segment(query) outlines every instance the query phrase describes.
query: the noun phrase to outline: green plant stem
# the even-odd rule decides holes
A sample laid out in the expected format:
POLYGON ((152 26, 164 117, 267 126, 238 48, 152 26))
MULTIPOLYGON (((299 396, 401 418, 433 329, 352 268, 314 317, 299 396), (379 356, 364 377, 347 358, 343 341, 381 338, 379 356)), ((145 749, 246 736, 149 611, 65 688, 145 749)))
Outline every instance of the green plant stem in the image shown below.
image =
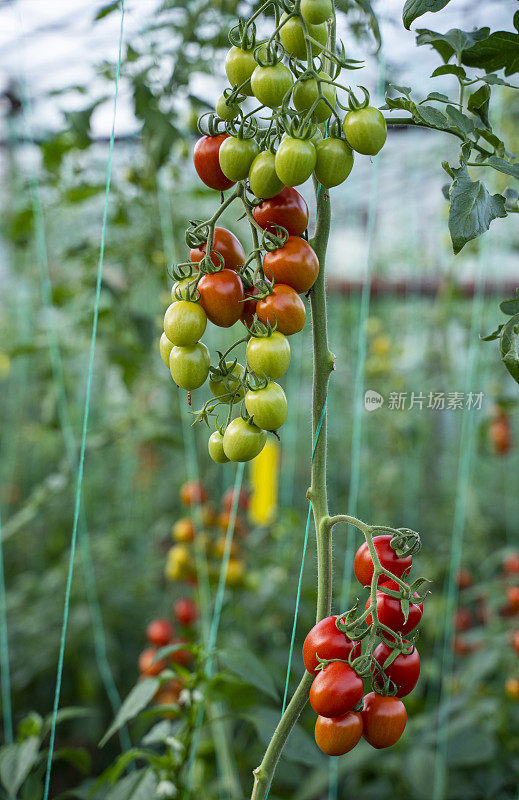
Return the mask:
MULTIPOLYGON (((331 213, 330 198, 325 190, 317 190, 317 218, 315 234, 311 244, 319 260, 320 268, 318 277, 311 291, 314 366, 313 371, 312 439, 314 442, 326 399, 330 374, 334 368, 334 357, 328 347, 325 287, 325 260, 330 228, 331 213)), ((318 589, 316 622, 330 614, 331 606, 332 569, 331 550, 331 526, 325 524, 329 521, 326 484, 326 421, 325 417, 315 448, 311 471, 311 483, 307 494, 312 507, 317 541, 318 571, 318 589)), ((272 737, 260 766, 254 772, 254 783, 251 800, 264 800, 268 792, 278 760, 290 733, 307 701, 313 676, 305 672, 272 737)))
MULTIPOLYGON (((385 117, 386 124, 389 126, 398 127, 407 127, 405 126, 425 128, 450 134, 455 136, 462 141, 466 141, 464 135, 450 129, 436 128, 425 123, 418 122, 411 117, 405 117, 401 118, 393 117, 385 117)), ((471 142, 473 149, 486 157, 492 156, 492 153, 474 142, 471 142)))

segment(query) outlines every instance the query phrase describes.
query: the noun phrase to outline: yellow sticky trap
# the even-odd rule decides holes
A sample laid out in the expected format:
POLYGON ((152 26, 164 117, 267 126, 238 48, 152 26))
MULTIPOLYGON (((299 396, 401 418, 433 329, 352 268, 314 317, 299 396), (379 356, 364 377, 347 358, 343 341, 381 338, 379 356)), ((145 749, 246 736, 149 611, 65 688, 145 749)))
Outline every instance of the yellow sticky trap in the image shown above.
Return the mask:
POLYGON ((279 444, 269 437, 265 446, 259 455, 250 463, 250 481, 252 492, 249 514, 252 522, 259 525, 266 525, 272 522, 276 517, 278 504, 279 474, 279 444))

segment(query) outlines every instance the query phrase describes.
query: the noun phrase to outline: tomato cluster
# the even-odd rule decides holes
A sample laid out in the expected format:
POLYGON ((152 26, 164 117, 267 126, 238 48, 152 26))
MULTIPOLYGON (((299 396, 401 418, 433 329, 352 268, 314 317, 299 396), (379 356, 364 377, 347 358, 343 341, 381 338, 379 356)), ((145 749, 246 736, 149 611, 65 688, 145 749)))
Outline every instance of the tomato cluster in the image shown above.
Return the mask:
POLYGON ((402 637, 409 635, 418 624, 422 615, 422 601, 405 581, 412 565, 412 555, 408 552, 396 552, 392 545, 393 535, 383 534, 372 538, 371 545, 376 553, 378 563, 374 566, 367 540, 357 551, 354 564, 355 574, 361 585, 372 588, 377 599, 373 605, 368 597, 364 614, 359 619, 351 619, 355 609, 343 616, 330 616, 317 623, 308 634, 303 645, 303 659, 306 668, 314 677, 310 692, 310 703, 318 716, 315 728, 316 743, 324 753, 335 756, 347 753, 363 738, 375 749, 386 748, 396 743, 404 731, 407 715, 402 699, 415 688, 420 672, 420 656, 412 641, 402 637), (369 679, 372 690, 365 694, 365 684, 369 679), (376 613, 377 623, 372 619, 376 613))
MULTIPOLYGON (((218 581, 221 562, 224 554, 226 535, 231 514, 234 490, 230 489, 222 495, 221 508, 218 512, 210 502, 206 489, 199 482, 188 482, 181 487, 180 494, 181 500, 187 507, 200 506, 200 523, 196 525, 191 516, 182 517, 174 523, 171 534, 175 544, 167 550, 165 576, 169 581, 193 584, 197 583, 196 558, 196 546, 202 546, 206 556, 210 580, 218 581)), ((226 584, 231 587, 236 587, 244 583, 246 568, 240 544, 233 539, 226 576, 226 584)), ((235 520, 234 530, 238 538, 242 540, 248 535, 248 528, 239 512, 235 520)), ((249 496, 247 491, 242 488, 238 500, 238 511, 246 512, 249 504, 249 496)), ((177 618, 190 614, 182 603, 175 611, 177 618)))
MULTIPOLYGON (((178 599, 174 606, 173 613, 176 620, 183 628, 182 636, 177 635, 173 624, 170 620, 162 618, 151 620, 146 629, 146 637, 149 645, 140 653, 138 660, 138 669, 141 678, 162 676, 167 670, 175 671, 175 677, 164 681, 154 696, 153 701, 157 706, 176 706, 185 683, 182 673, 182 669, 187 669, 192 663, 192 652, 187 646, 190 641, 192 631, 191 627, 196 621, 198 614, 198 609, 196 604, 192 599, 186 597, 178 599), (159 657, 159 650, 169 646, 177 646, 174 650, 163 657, 159 657)), ((175 713, 175 708, 166 714, 175 713)))

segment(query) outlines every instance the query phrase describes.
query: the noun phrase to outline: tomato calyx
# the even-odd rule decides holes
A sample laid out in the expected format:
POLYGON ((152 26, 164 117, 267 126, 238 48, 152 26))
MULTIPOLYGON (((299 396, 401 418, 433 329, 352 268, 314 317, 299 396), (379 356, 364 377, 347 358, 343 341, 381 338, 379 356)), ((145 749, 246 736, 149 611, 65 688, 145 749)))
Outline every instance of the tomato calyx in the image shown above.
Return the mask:
POLYGON ((274 232, 265 229, 262 234, 262 240, 261 247, 268 252, 271 252, 280 248, 285 244, 289 237, 289 232, 283 226, 276 224, 272 224, 271 228, 274 228, 274 232))
POLYGON ((390 543, 391 547, 399 558, 403 558, 407 556, 414 555, 420 551, 422 545, 419 533, 410 529, 404 528, 394 529, 383 526, 372 526, 372 532, 377 534, 383 532, 391 533, 392 537, 390 543))
POLYGON ((270 40, 265 43, 261 42, 256 45, 254 49, 254 57, 259 66, 262 67, 274 66, 281 63, 286 54, 285 50, 280 41, 270 40))
POLYGON ((222 120, 213 112, 207 112, 198 119, 197 127, 199 132, 202 136, 215 136, 220 134, 224 131, 221 130, 222 120))
POLYGON ((364 100, 358 100, 354 92, 350 89, 348 89, 348 100, 349 110, 353 111, 368 107, 370 102, 370 95, 368 90, 363 86, 357 86, 362 92, 364 96, 364 100))
POLYGON ((231 28, 228 34, 228 37, 231 44, 245 51, 254 51, 256 44, 256 26, 254 22, 247 21, 243 19, 240 19, 237 25, 231 28))
POLYGON ((245 140, 254 139, 258 132, 258 125, 257 120, 253 117, 244 117, 240 120, 230 120, 225 123, 226 131, 233 137, 240 140, 245 140))

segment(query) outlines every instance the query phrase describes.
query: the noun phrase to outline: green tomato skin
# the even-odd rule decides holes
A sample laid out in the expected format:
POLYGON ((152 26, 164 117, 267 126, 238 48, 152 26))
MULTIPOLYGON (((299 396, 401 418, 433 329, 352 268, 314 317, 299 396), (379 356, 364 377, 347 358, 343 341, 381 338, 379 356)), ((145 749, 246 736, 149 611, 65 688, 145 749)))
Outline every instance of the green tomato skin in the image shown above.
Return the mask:
POLYGON ((259 377, 265 376, 272 379, 276 379, 285 374, 289 366, 291 357, 290 345, 287 337, 278 331, 274 331, 269 337, 252 337, 247 344, 246 352, 247 362, 251 370, 259 377))
POLYGON ((245 421, 240 417, 231 422, 226 429, 223 440, 224 453, 229 460, 235 462, 244 462, 249 461, 256 457, 262 450, 267 440, 267 433, 256 426, 245 421))
POLYGON ((229 458, 225 454, 223 447, 223 435, 218 431, 214 431, 211 435, 208 442, 208 449, 211 459, 216 463, 220 464, 229 462, 229 458))
MULTIPOLYGON (((292 17, 284 24, 280 30, 280 34, 283 45, 288 53, 301 60, 306 60, 307 56, 306 45, 304 35, 304 30, 301 22, 298 17, 292 17)), ((321 51, 323 46, 326 45, 328 33, 326 23, 319 25, 307 25, 309 35, 318 42, 321 46, 312 43, 311 48, 313 57, 321 51)), ((284 12, 280 20, 283 21, 288 15, 284 12)))
POLYGON ((349 145, 356 151, 364 155, 369 155, 374 156, 380 151, 386 141, 387 133, 386 122, 382 113, 377 109, 368 105, 367 107, 348 112, 343 122, 343 128, 344 134, 349 145))
MULTIPOLYGON (((245 374, 245 368, 237 362, 233 369, 226 377, 219 381, 209 379, 209 386, 210 390, 215 397, 220 398, 222 402, 230 404, 231 400, 234 403, 242 400, 245 394, 245 388, 240 382, 243 378, 245 374)), ((225 363, 229 369, 233 362, 229 361, 225 363)))
POLYGON ((269 66, 257 66, 251 78, 251 85, 254 95, 260 103, 272 108, 278 108, 282 103, 283 99, 292 86, 293 82, 292 72, 283 64, 277 64, 269 66))
POLYGON ((197 303, 185 300, 181 300, 171 304, 165 312, 164 323, 164 330, 167 337, 175 346, 188 347, 194 346, 199 341, 205 330, 207 322, 207 318, 204 309, 197 303))
POLYGON ((171 351, 169 363, 170 370, 172 377, 176 384, 187 391, 191 391, 202 386, 208 377, 210 364, 210 354, 208 348, 200 342, 191 347, 184 347, 174 346, 171 351))
POLYGON ((354 161, 353 151, 345 141, 341 139, 331 138, 326 138, 316 146, 317 159, 314 175, 324 188, 331 188, 344 182, 349 175, 352 169, 354 161))
POLYGON ((307 24, 314 25, 318 25, 326 21, 332 15, 333 11, 331 0, 301 0, 300 11, 307 24))
POLYGON ((171 289, 171 298, 173 303, 178 301, 180 299, 187 299, 186 294, 189 284, 191 284, 190 289, 191 293, 195 292, 194 291, 194 282, 196 279, 196 275, 182 279, 174 283, 171 289), (176 296, 176 291, 179 295, 179 297, 176 296))
MULTIPOLYGON (((293 91, 293 102, 297 111, 308 111, 319 97, 318 86, 318 82, 314 77, 309 79, 297 82, 293 91)), ((321 99, 313 111, 313 117, 316 122, 320 123, 328 119, 332 113, 332 109, 321 99)), ((324 97, 334 106, 336 101, 336 88, 331 84, 322 82, 321 86, 324 97)), ((323 71, 318 74, 324 79, 329 79, 329 76, 323 71)))
POLYGON ((241 109, 239 105, 235 103, 227 104, 226 100, 224 95, 221 95, 217 102, 216 107, 216 112, 219 117, 225 121, 229 121, 235 119, 239 114, 241 109))
POLYGON ((234 182, 246 179, 248 175, 251 165, 259 150, 257 143, 254 139, 240 139, 236 137, 228 137, 222 144, 219 151, 219 159, 220 167, 225 176, 234 182))
POLYGON ((281 192, 284 187, 284 185, 277 175, 275 168, 275 155, 269 151, 265 151, 258 154, 252 163, 249 173, 249 182, 251 190, 255 196, 261 199, 267 199, 273 197, 281 192))
POLYGON ((288 413, 288 407, 286 397, 280 385, 270 380, 265 388, 254 390, 249 390, 245 396, 245 406, 255 425, 264 430, 274 431, 281 427, 286 421, 288 413))
POLYGON ((314 170, 316 162, 316 151, 314 146, 310 141, 306 140, 295 139, 291 137, 287 137, 286 139, 282 140, 276 153, 275 160, 276 173, 285 186, 291 187, 300 185, 308 179, 314 170))
POLYGON ((250 79, 257 65, 252 51, 246 51, 236 46, 232 46, 226 55, 225 68, 228 80, 231 86, 240 86, 246 81, 245 85, 240 90, 243 94, 253 96, 250 79))
POLYGON ((159 346, 161 358, 165 366, 169 368, 169 359, 171 351, 174 345, 168 338, 164 331, 160 338, 159 346))

